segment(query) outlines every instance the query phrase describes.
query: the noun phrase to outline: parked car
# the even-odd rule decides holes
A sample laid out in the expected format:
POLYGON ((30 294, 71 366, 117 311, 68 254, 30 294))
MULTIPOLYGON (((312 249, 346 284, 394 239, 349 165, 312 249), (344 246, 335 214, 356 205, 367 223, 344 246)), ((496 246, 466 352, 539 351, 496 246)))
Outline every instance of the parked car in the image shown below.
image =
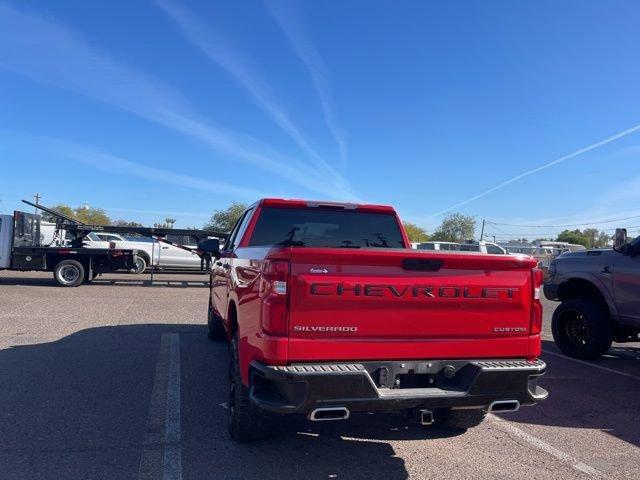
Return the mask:
POLYGON ((412 250, 401 222, 392 207, 270 199, 263 199, 246 210, 234 227, 222 252, 214 239, 199 246, 216 258, 211 276, 208 310, 208 337, 229 342, 229 365, 212 364, 211 368, 228 369, 228 426, 232 438, 241 442, 269 435, 271 421, 279 415, 305 415, 312 421, 345 420, 354 412, 409 412, 421 425, 435 424, 462 431, 480 424, 488 412, 507 412, 544 400, 548 393, 536 383, 546 364, 538 358, 541 351, 542 306, 538 297, 542 276, 531 257, 412 250))
POLYGON ((506 255, 507 253, 506 249, 496 244, 491 242, 481 241, 471 241, 471 242, 460 243, 460 251, 464 251, 477 252, 487 254, 502 255, 506 255))
POLYGON ((545 296, 549 299, 561 302, 554 312, 552 322, 552 331, 554 339, 561 351, 570 356, 582 359, 595 359, 607 352, 613 341, 619 342, 638 341, 640 334, 640 236, 627 244, 626 231, 619 228, 616 232, 614 249, 598 249, 564 253, 553 261, 548 270, 544 288, 545 296))
MULTIPOLYGON (((196 245, 193 245, 193 251, 189 251, 163 242, 154 241, 153 239, 146 240, 138 239, 132 240, 137 237, 130 237, 126 238, 121 235, 107 232, 92 232, 87 237, 84 245, 94 248, 108 248, 112 242, 116 248, 130 248, 138 250, 135 268, 131 271, 138 274, 144 272, 148 267, 152 266, 156 268, 174 268, 197 269, 201 269, 201 260, 195 251, 196 245), (153 256, 153 263, 151 260, 153 256)), ((171 235, 167 235, 167 239, 170 240, 171 235)))

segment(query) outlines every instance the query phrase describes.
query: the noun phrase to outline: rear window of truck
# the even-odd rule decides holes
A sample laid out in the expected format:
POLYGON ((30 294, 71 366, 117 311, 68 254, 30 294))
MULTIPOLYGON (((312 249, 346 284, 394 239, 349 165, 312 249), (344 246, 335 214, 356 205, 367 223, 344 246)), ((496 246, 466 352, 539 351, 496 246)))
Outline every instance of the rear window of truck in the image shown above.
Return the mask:
POLYGON ((249 246, 272 246, 276 245, 306 247, 353 248, 406 248, 395 215, 380 213, 363 212, 356 210, 347 210, 312 208, 290 208, 264 207, 261 212, 249 242, 249 246))

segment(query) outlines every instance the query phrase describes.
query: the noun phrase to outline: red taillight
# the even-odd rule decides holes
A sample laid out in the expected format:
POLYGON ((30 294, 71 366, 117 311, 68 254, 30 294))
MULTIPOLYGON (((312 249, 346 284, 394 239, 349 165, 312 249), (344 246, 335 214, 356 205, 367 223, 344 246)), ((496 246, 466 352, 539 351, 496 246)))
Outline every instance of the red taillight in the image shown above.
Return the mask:
POLYGON ((532 307, 531 314, 530 335, 537 335, 541 333, 542 327, 542 321, 543 317, 542 306, 540 299, 541 291, 541 286, 543 281, 544 275, 543 271, 535 267, 532 271, 532 307))
POLYGON ((264 263, 261 274, 260 295, 262 299, 261 318, 262 330, 269 335, 286 335, 288 330, 288 295, 289 261, 268 260, 264 263))

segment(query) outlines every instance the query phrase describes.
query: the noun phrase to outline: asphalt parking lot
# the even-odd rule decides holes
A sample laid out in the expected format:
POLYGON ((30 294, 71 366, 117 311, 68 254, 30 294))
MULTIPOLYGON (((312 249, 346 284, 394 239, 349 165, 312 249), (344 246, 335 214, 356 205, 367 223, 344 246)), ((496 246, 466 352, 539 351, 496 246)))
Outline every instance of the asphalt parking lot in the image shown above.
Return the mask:
POLYGON ((361 415, 344 422, 309 423, 305 420, 286 421, 277 437, 267 442, 243 445, 230 442, 225 425, 227 346, 206 340, 207 276, 199 274, 159 274, 151 286, 147 276, 105 275, 90 285, 67 289, 54 286, 50 274, 0 272, 0 479, 135 479, 166 478, 201 479, 314 479, 495 478, 506 479, 639 478, 640 467, 640 344, 617 345, 604 360, 589 364, 560 356, 549 335, 549 320, 554 304, 545 301, 544 359, 549 367, 540 384, 550 391, 550 398, 539 406, 489 418, 484 424, 460 436, 434 426, 426 428, 408 422, 404 416, 361 415))

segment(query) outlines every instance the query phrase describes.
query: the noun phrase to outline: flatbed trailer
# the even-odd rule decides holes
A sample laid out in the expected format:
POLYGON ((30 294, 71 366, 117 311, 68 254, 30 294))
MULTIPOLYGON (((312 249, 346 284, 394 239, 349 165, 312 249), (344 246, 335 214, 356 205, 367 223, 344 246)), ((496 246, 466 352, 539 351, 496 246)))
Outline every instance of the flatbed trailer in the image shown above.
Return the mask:
MULTIPOLYGON (((166 240, 166 235, 193 235, 201 241, 206 241, 210 236, 225 240, 227 233, 190 229, 179 229, 119 226, 87 225, 50 208, 23 200, 27 204, 53 215, 56 219, 54 238, 50 245, 42 245, 40 231, 41 215, 15 211, 13 217, 9 215, 0 215, 0 270, 33 271, 51 271, 57 283, 62 286, 77 286, 85 282, 91 282, 97 275, 117 270, 132 270, 135 265, 137 250, 133 249, 104 248, 92 248, 84 246, 84 239, 89 233, 103 231, 115 233, 141 235, 191 251, 183 245, 166 240), (61 237, 68 233, 72 238, 68 242, 61 237)), ((205 250, 192 251, 202 259, 202 269, 210 262, 210 256, 205 250)))
POLYGON ((15 211, 13 215, 0 215, 0 270, 31 271, 48 271, 53 272, 54 278, 59 285, 67 287, 78 286, 84 282, 90 282, 99 274, 121 269, 132 269, 135 263, 136 250, 86 248, 81 245, 66 247, 41 245, 40 234, 41 216, 24 212, 15 211))

